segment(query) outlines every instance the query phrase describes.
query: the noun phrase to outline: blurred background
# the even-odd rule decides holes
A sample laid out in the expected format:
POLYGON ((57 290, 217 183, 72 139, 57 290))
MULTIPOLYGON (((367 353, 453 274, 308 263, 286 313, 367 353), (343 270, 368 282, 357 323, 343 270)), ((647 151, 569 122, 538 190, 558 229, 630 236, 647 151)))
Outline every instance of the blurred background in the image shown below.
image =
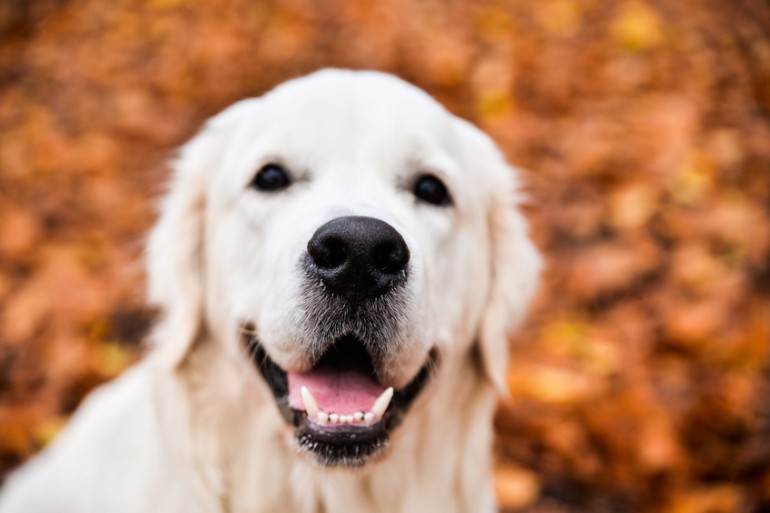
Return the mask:
POLYGON ((509 380, 512 398, 497 414, 496 488, 504 512, 609 512, 717 513, 770 511, 770 3, 766 0, 454 0, 387 0, 380 2, 289 0, 4 0, 0 5, 0 479, 51 440, 87 392, 136 361, 154 314, 143 307, 142 245, 167 173, 165 163, 205 119, 239 98, 259 95, 281 81, 328 65, 391 71, 429 91, 453 112, 476 123, 495 138, 511 162, 525 169, 534 235, 548 261, 542 290, 525 327, 515 337, 509 380))

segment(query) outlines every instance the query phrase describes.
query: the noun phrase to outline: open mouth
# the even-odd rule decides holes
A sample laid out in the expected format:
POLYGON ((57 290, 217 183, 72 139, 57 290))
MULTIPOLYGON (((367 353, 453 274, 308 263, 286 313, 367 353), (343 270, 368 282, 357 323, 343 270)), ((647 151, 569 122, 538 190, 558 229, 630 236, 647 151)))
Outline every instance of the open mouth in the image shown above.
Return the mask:
POLYGON ((283 417, 295 427, 295 437, 300 448, 313 454, 320 463, 327 465, 361 466, 372 456, 387 446, 390 432, 401 423, 408 409, 428 381, 437 362, 437 350, 431 350, 426 361, 413 379, 404 388, 394 389, 378 379, 373 361, 363 342, 355 336, 347 335, 337 339, 310 370, 304 373, 286 372, 273 361, 255 338, 247 338, 249 353, 272 392, 283 417))

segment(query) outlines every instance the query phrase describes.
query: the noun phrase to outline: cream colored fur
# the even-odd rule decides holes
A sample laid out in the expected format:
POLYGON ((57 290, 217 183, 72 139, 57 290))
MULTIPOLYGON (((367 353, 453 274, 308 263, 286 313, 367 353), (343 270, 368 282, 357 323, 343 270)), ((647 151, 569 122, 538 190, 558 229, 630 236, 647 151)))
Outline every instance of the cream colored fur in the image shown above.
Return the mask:
POLYGON ((144 362, 92 393, 53 445, 11 477, 0 495, 0 513, 365 513, 494 512, 491 472, 492 418, 498 393, 505 388, 508 332, 519 322, 534 291, 540 264, 517 206, 517 177, 487 137, 469 124, 450 115, 422 91, 382 73, 327 70, 287 83, 261 98, 239 102, 211 120, 181 152, 160 217, 148 244, 149 299, 164 312, 152 335, 153 348, 144 362), (291 429, 278 413, 274 399, 238 341, 243 320, 255 323, 268 354, 284 368, 302 366, 298 328, 296 259, 317 227, 338 215, 365 215, 386 220, 404 236, 412 254, 410 281, 411 310, 398 349, 388 363, 387 376, 400 387, 415 375, 431 346, 440 348, 441 360, 437 372, 393 434, 387 452, 361 469, 324 468, 294 448, 291 429), (247 188, 251 177, 264 161, 280 158, 306 179, 285 195, 265 196, 247 188), (400 184, 425 168, 447 181, 455 204, 447 209, 418 204, 400 184))

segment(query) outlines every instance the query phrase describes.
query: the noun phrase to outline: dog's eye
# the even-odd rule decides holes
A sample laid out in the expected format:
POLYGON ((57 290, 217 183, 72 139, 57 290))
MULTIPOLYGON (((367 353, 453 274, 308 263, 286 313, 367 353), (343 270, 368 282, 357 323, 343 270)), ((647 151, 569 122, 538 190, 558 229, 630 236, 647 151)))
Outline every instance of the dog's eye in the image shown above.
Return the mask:
POLYGON ((289 186, 291 182, 287 173, 283 167, 277 164, 270 163, 263 166, 256 175, 252 181, 251 186, 259 190, 268 192, 283 189, 289 186))
POLYGON ((433 175, 422 175, 415 183, 413 190, 414 195, 419 199, 428 203, 439 206, 444 206, 449 205, 453 202, 446 187, 442 181, 433 175))

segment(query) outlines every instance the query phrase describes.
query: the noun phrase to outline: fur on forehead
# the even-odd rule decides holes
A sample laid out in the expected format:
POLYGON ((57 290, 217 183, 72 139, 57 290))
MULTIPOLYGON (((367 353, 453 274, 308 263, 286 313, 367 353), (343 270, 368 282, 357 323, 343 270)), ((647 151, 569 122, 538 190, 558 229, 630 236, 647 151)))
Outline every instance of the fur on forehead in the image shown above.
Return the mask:
MULTIPOLYGON (((376 167, 383 169, 403 169, 405 162, 415 167, 437 168, 452 174, 454 161, 459 147, 457 119, 423 91, 391 75, 370 71, 323 70, 308 76, 286 82, 259 98, 240 101, 209 122, 213 131, 229 126, 229 146, 238 150, 223 154, 228 169, 238 168, 245 163, 250 165, 241 170, 246 180, 256 160, 265 156, 291 159, 286 164, 298 171, 334 168, 345 164, 357 166, 358 173, 376 167)), ((221 180, 214 174, 210 174, 209 180, 221 180)))
POLYGON ((299 78, 288 81, 264 95, 263 99, 278 111, 299 110, 309 115, 311 121, 314 115, 324 116, 329 110, 345 114, 352 108, 365 108, 373 117, 380 113, 384 115, 396 111, 407 112, 414 121, 445 114, 444 108, 428 94, 415 86, 392 75, 375 71, 356 71, 327 69, 299 78))

